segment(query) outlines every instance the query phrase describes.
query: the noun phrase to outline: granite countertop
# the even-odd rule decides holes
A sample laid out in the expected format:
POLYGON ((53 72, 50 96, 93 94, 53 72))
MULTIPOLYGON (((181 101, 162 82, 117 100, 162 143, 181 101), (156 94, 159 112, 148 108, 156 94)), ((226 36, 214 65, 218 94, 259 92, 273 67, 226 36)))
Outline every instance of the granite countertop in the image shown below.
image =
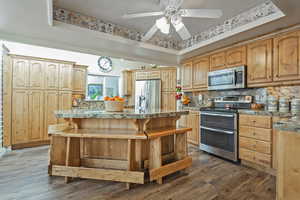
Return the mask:
POLYGON ((283 131, 287 131, 291 132, 300 133, 300 121, 297 121, 290 120, 286 121, 282 121, 276 122, 273 124, 273 128, 277 130, 283 131))
POLYGON ((146 119, 151 118, 170 117, 174 117, 183 115, 187 115, 190 111, 179 111, 175 110, 171 111, 160 111, 160 110, 148 112, 140 112, 132 110, 125 110, 122 112, 108 112, 101 110, 78 109, 72 109, 74 110, 63 110, 55 111, 55 116, 58 118, 97 118, 118 119, 146 119))

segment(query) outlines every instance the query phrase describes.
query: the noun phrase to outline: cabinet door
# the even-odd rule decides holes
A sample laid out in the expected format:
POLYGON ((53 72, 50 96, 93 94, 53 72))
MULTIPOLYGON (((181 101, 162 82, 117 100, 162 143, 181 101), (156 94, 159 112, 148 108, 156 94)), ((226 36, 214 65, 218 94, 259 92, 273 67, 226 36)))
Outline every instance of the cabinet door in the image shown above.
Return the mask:
POLYGON ((54 112, 55 111, 59 109, 59 95, 57 91, 46 91, 45 96, 45 114, 44 119, 45 117, 44 124, 44 139, 49 139, 48 134, 48 127, 49 125, 53 125, 58 123, 58 119, 55 117, 54 112))
POLYGON ((123 95, 127 96, 131 96, 132 94, 132 89, 133 85, 132 84, 133 72, 131 71, 122 71, 122 83, 123 83, 122 85, 123 95))
POLYGON ((267 40, 255 42, 251 44, 249 44, 247 49, 248 59, 247 70, 248 68, 248 83, 249 85, 257 83, 265 83, 272 82, 272 39, 267 40))
MULTIPOLYGON (((60 91, 59 94, 59 110, 70 110, 72 107, 72 92, 68 91, 60 91)), ((59 123, 63 123, 66 121, 63 119, 59 119, 59 123)))
POLYGON ((189 122, 190 124, 191 129, 192 127, 192 131, 188 133, 188 142, 195 145, 199 145, 199 128, 200 124, 199 119, 199 114, 197 113, 193 113, 193 112, 189 114, 188 120, 191 122, 189 122))
POLYGON ((15 90, 13 91, 13 95, 12 102, 13 100, 12 111, 12 122, 13 126, 12 127, 12 144, 17 144, 24 143, 28 142, 29 118, 29 112, 28 108, 29 104, 28 100, 29 94, 27 90, 15 90))
POLYGON ((162 92, 168 92, 170 89, 170 70, 163 70, 161 73, 161 85, 162 83, 161 88, 162 92))
POLYGON ((11 111, 12 111, 11 105, 12 97, 12 60, 8 55, 4 55, 3 58, 3 145, 6 147, 11 146, 11 119, 12 115, 11 111))
POLYGON ((176 108, 176 99, 175 97, 176 93, 174 92, 162 92, 161 98, 162 96, 161 103, 161 109, 164 111, 174 111, 176 108))
POLYGON ((212 71, 224 69, 226 68, 226 53, 224 52, 221 52, 211 55, 210 60, 210 71, 212 71))
POLYGON ((25 59, 14 58, 13 61, 13 88, 18 89, 24 89, 28 88, 29 84, 29 60, 25 59))
POLYGON ((226 58, 227 68, 230 67, 245 65, 246 65, 246 47, 244 46, 240 46, 242 47, 237 47, 226 51, 226 58))
POLYGON ((181 69, 182 69, 182 88, 183 90, 187 90, 192 89, 192 69, 193 65, 192 67, 192 62, 191 62, 184 64, 181 69))
POLYGON ((59 86, 59 63, 55 63, 47 62, 45 64, 45 74, 46 79, 45 88, 48 89, 58 90, 59 86))
POLYGON ((62 90, 72 90, 72 71, 73 65, 69 64, 60 64, 59 81, 60 81, 59 85, 59 89, 62 90))
POLYGON ((28 135, 29 141, 38 141, 43 140, 44 124, 44 91, 34 90, 33 90, 29 92, 29 133, 28 135))
POLYGON ((80 92, 85 93, 86 87, 86 69, 82 68, 73 68, 73 91, 78 92, 80 92))
POLYGON ((209 57, 204 57, 199 59, 198 59, 193 62, 193 84, 192 84, 194 89, 200 89, 207 88, 207 75, 209 71, 209 66, 210 64, 209 57))
POLYGON ((41 61, 31 60, 29 63, 29 85, 30 89, 44 89, 44 75, 45 65, 43 61, 41 61))
POLYGON ((174 70, 170 70, 169 81, 169 90, 170 92, 174 92, 176 91, 177 81, 177 71, 175 68, 174 70))
POLYGON ((295 32, 280 36, 274 39, 274 80, 277 81, 296 80, 300 78, 300 32, 295 32))
POLYGON ((148 72, 143 72, 137 71, 139 72, 135 72, 135 76, 136 80, 144 80, 148 79, 148 74, 149 76, 148 72))

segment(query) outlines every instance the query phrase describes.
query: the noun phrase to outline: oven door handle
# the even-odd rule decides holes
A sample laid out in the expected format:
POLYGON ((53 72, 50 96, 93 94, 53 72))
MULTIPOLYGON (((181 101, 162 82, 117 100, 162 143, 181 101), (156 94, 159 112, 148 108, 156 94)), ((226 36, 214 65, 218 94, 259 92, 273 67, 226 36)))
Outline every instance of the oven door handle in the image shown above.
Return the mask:
POLYGON ((217 113, 219 114, 215 113, 201 112, 201 115, 215 116, 226 117, 234 117, 234 114, 221 114, 217 113))
POLYGON ((220 129, 210 128, 202 126, 201 125, 201 129, 203 129, 211 131, 223 133, 230 134, 232 134, 230 135, 234 134, 234 131, 227 131, 220 129))

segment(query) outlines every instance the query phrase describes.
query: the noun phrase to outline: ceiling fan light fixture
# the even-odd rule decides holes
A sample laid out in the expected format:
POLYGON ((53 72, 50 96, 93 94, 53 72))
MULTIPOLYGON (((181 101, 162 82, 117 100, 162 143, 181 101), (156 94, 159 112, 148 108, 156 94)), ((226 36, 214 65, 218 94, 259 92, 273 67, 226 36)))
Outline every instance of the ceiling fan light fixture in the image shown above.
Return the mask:
POLYGON ((181 22, 177 24, 173 24, 174 28, 175 28, 176 32, 180 31, 184 26, 185 25, 181 22))
POLYGON ((163 17, 157 20, 156 21, 156 25, 159 30, 163 33, 165 34, 169 34, 170 26, 166 17, 163 17))

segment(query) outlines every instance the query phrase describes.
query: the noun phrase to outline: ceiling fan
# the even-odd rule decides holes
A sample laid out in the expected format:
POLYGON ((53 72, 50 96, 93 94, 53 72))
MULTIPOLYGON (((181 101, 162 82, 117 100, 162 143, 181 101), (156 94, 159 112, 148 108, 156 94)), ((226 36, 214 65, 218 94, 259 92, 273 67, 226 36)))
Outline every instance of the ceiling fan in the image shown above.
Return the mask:
POLYGON ((123 18, 128 19, 139 18, 143 17, 164 16, 156 20, 156 22, 148 32, 143 35, 142 41, 146 41, 152 38, 158 30, 165 34, 170 34, 170 29, 171 23, 176 31, 183 40, 187 40, 192 36, 184 24, 182 20, 183 17, 198 18, 220 18, 223 14, 222 10, 216 9, 182 9, 181 7, 184 0, 160 0, 160 6, 162 7, 163 11, 152 12, 138 13, 127 14, 123 15, 123 18))

